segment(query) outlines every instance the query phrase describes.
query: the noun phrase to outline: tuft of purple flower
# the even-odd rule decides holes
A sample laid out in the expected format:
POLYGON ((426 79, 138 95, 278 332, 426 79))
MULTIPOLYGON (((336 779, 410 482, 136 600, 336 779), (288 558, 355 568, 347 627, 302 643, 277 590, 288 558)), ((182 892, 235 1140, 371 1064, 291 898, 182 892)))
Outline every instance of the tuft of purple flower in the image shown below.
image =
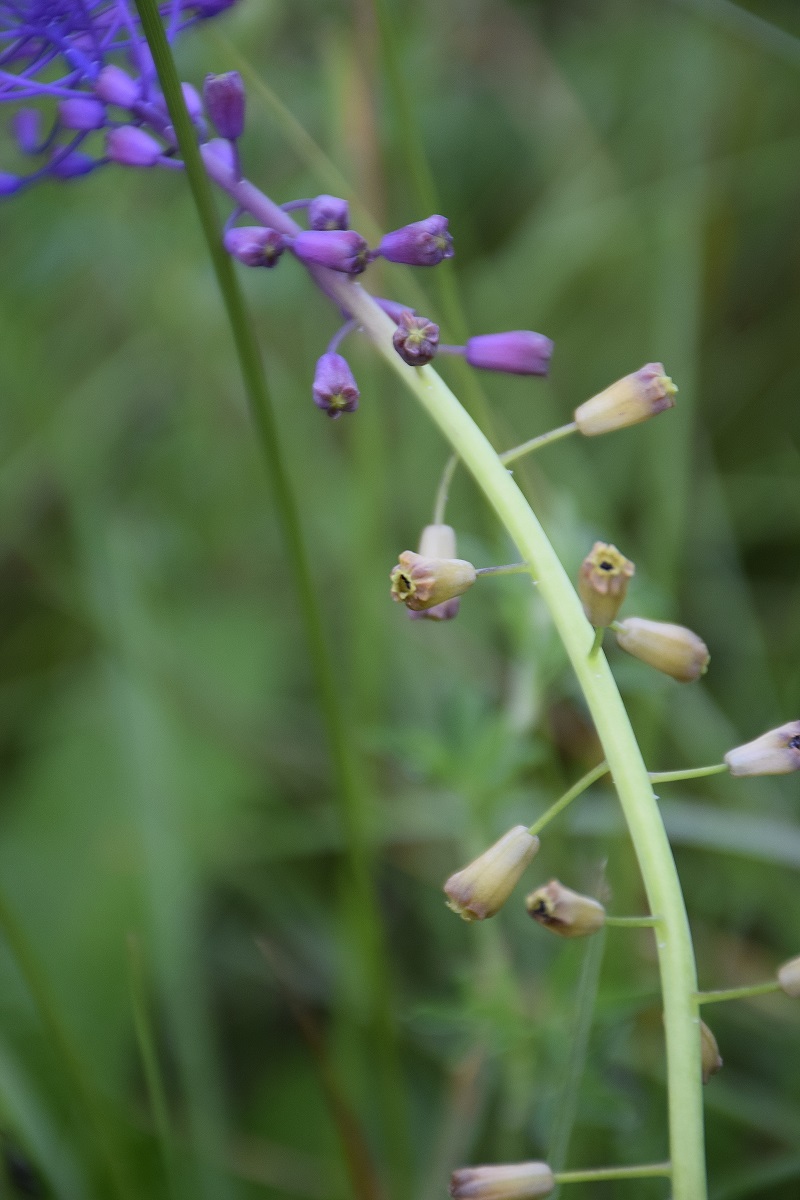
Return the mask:
POLYGON ((388 261, 413 266, 433 266, 453 256, 453 240, 448 231, 448 221, 444 216, 434 215, 421 221, 407 225, 385 235, 382 239, 375 253, 388 261))
POLYGON ((348 363, 342 356, 336 353, 327 352, 321 356, 317 363, 313 387, 313 398, 316 405, 328 414, 331 419, 336 419, 346 412, 351 412, 357 410, 360 394, 348 363))
POLYGON ((276 265, 285 248, 286 240, 283 235, 268 227, 250 226, 229 229, 224 235, 223 244, 230 255, 247 266, 271 268, 276 265))
POLYGON ((393 336, 393 345, 400 357, 410 366, 422 366, 432 361, 435 356, 439 340, 439 327, 424 317, 417 316, 409 310, 405 310, 399 314, 396 329, 393 336))
MULTIPOLYGON (((46 176, 69 178, 86 173, 107 162, 99 147, 83 144, 96 130, 112 129, 116 123, 107 105, 126 108, 126 120, 135 124, 147 123, 169 141, 169 132, 151 58, 132 0, 0 0, 0 103, 52 100, 54 108, 47 132, 39 136, 40 115, 23 109, 12 123, 19 151, 42 160, 28 175, 4 174, 0 195, 9 195, 46 176), (113 60, 124 56, 137 75, 134 79, 113 60)), ((193 23, 215 16, 237 0, 167 0, 159 6, 170 41, 193 23)))

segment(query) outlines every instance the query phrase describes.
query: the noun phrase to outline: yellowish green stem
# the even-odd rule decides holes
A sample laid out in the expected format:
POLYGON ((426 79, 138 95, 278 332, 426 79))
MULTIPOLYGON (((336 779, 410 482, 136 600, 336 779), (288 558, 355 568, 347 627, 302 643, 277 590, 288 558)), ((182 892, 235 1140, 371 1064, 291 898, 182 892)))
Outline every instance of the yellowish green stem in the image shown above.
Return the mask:
POLYGON ((776 979, 757 984, 741 986, 737 988, 699 992, 696 999, 700 1005, 735 1000, 746 999, 776 992, 781 990, 780 983, 776 979))
POLYGON ((670 1177, 673 1173, 672 1165, 668 1162, 629 1167, 617 1167, 561 1172, 555 1174, 555 1179, 558 1184, 571 1183, 576 1183, 658 1177, 670 1177))
POLYGON ((726 772, 729 767, 724 763, 711 766, 666 772, 651 772, 649 776, 651 783, 665 783, 707 777, 726 772))
POLYGON ((471 473, 532 572, 569 657, 596 727, 621 803, 639 863, 651 911, 662 914, 656 941, 660 965, 666 1037, 670 1150, 672 1159, 673 1200, 705 1200, 707 1193, 705 1166, 698 1002, 695 961, 684 900, 667 836, 642 757, 618 690, 602 651, 588 658, 595 636, 566 572, 530 506, 484 435, 432 367, 410 368, 399 357, 392 346, 393 323, 356 281, 332 279, 326 272, 325 281, 331 293, 361 325, 391 367, 405 382, 471 473))
POLYGON ((634 928, 652 928, 658 926, 660 922, 660 918, 656 916, 606 916, 605 927, 634 928))
POLYGON ((577 431, 577 425, 575 421, 533 438, 509 450, 498 455, 501 463, 507 465, 537 450, 564 438, 577 431))
POLYGON ((530 566, 526 563, 517 563, 515 564, 492 566, 476 569, 476 576, 494 576, 530 573, 530 566))
POLYGON ((529 827, 529 832, 533 835, 537 834, 566 808, 578 797, 609 771, 609 765, 604 761, 583 776, 529 827))

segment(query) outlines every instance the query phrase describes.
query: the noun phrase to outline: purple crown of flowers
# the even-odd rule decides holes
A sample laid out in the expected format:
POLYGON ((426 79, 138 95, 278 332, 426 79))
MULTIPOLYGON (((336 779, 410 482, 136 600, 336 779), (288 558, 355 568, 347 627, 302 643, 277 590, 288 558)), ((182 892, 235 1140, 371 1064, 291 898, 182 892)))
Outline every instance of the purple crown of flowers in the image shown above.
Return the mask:
MULTIPOLYGON (((14 115, 13 130, 20 152, 38 163, 27 175, 0 171, 0 197, 13 195, 41 178, 73 179, 110 163, 128 167, 182 169, 176 139, 147 44, 131 0, 0 0, 0 101, 23 102, 14 115), (48 128, 43 129, 41 107, 25 108, 25 101, 51 100, 54 111, 48 128)), ((274 268, 287 249, 324 288, 324 270, 357 276, 376 258, 408 266, 433 267, 454 255, 446 217, 436 214, 387 233, 373 249, 351 226, 347 201, 327 194, 278 206, 241 176, 238 142, 245 124, 246 93, 238 72, 208 76, 201 96, 189 82, 182 85, 185 102, 198 138, 208 174, 235 202, 222 237, 226 250, 245 266, 274 268), (308 228, 300 228, 289 213, 303 210, 308 228), (258 224, 236 224, 246 214, 258 224)), ((396 325, 393 347, 407 364, 422 368, 438 354, 461 354, 473 368, 527 375, 546 375, 553 346, 546 336, 526 330, 470 337, 465 346, 440 345, 438 325, 394 300, 377 300, 396 325)), ((358 407, 359 393, 348 363, 338 352, 341 341, 358 327, 344 310, 345 321, 317 363, 313 387, 313 401, 333 419, 358 407)), ((159 6, 170 41, 188 26, 231 7, 237 0, 169 0, 159 6)))
MULTIPOLYGON (((33 171, 23 176, 0 171, 0 196, 11 194, 44 177, 70 178, 86 174, 109 160, 103 153, 86 152, 86 142, 93 151, 92 134, 101 129, 114 127, 114 107, 121 101, 137 123, 147 122, 149 106, 163 106, 152 60, 133 5, 127 0, 8 0, 0 3, 0 102, 52 101, 55 112, 45 128, 41 109, 20 109, 12 122, 19 150, 40 162, 33 171), (128 76, 116 63, 125 60, 134 74, 128 76), (110 66, 105 88, 101 81, 110 66)), ((237 0, 170 0, 159 5, 170 41, 189 26, 233 6, 237 0)))

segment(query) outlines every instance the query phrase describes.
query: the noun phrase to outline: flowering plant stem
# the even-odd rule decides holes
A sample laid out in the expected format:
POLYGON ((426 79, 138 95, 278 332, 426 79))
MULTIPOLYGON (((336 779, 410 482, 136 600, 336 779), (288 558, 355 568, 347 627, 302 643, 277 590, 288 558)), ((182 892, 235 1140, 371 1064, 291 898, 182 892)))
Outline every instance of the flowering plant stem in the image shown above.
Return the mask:
MULTIPOLYGON (((477 482, 526 563, 551 614, 591 711, 622 806, 652 911, 659 914, 656 936, 661 974, 666 1042, 673 1200, 706 1200, 699 1025, 695 961, 684 902, 671 850, 641 754, 615 682, 602 652, 588 658, 595 636, 567 575, 537 518, 490 443, 441 378, 429 367, 409 368, 393 349, 394 323, 356 281, 320 267, 310 272, 322 290, 362 327, 394 371, 402 378, 477 482)), ((284 492, 282 502, 288 504, 289 492, 266 399, 258 354, 229 262, 224 263, 207 182, 154 0, 136 0, 154 57, 229 312, 264 449, 284 492)), ((317 606, 295 517, 290 546, 295 559, 336 765, 347 796, 354 796, 351 759, 333 684, 317 606)), ((248 181, 238 179, 222 157, 210 151, 202 155, 208 174, 245 210, 270 227, 292 235, 298 228, 289 216, 248 181)), ((353 864, 370 909, 376 912, 363 853, 356 853, 353 864)), ((367 931, 375 963, 380 958, 373 927, 367 931)), ((356 815, 345 802, 348 821, 356 815)))
POLYGON ((674 1172, 669 1162, 628 1167, 592 1169, 556 1173, 555 1177, 557 1184, 590 1182, 608 1180, 630 1179, 674 1176, 674 1172))
POLYGON ((652 912, 660 915, 656 929, 664 1006, 673 1200, 704 1200, 706 1194, 699 1025, 695 961, 684 901, 669 843, 642 757, 613 676, 601 651, 589 658, 594 636, 573 586, 533 511, 491 445, 432 367, 409 368, 393 350, 391 321, 358 284, 349 280, 332 283, 334 297, 358 320, 382 355, 418 399, 475 479, 530 569, 568 654, 596 726, 631 836, 652 912))
POLYGON ((717 990, 698 993, 698 1003, 702 1005, 712 1003, 750 998, 777 992, 782 990, 779 980, 775 979, 756 984, 746 985, 730 989, 717 990))

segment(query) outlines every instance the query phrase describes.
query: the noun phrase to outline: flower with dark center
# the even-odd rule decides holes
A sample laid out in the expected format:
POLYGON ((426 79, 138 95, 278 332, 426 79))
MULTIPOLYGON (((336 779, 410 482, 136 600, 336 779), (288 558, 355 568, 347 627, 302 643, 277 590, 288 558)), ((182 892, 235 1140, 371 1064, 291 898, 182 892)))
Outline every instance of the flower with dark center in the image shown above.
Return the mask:
POLYGON ((226 251, 246 266, 271 268, 276 265, 285 248, 285 237, 269 227, 250 226, 232 228, 225 233, 223 241, 226 251))
POLYGON ((453 240, 448 231, 448 221, 444 216, 435 215, 420 221, 407 225, 385 235, 375 253, 388 261, 413 266, 437 266, 442 260, 453 256, 453 240))
POLYGON ((340 417, 342 413, 355 411, 358 407, 359 391, 348 363, 340 354, 328 352, 322 355, 317 363, 313 387, 313 402, 321 409, 327 412, 329 417, 333 419, 340 417))
POLYGON ((411 366, 423 366, 434 359, 439 340, 439 327, 424 317, 417 316, 409 310, 404 310, 399 316, 393 338, 394 348, 403 360, 411 366))
POLYGON ((340 272, 353 275, 362 273, 366 268, 369 253, 367 241, 359 234, 351 230, 304 230, 297 234, 290 246, 295 255, 306 264, 325 267, 340 272))

